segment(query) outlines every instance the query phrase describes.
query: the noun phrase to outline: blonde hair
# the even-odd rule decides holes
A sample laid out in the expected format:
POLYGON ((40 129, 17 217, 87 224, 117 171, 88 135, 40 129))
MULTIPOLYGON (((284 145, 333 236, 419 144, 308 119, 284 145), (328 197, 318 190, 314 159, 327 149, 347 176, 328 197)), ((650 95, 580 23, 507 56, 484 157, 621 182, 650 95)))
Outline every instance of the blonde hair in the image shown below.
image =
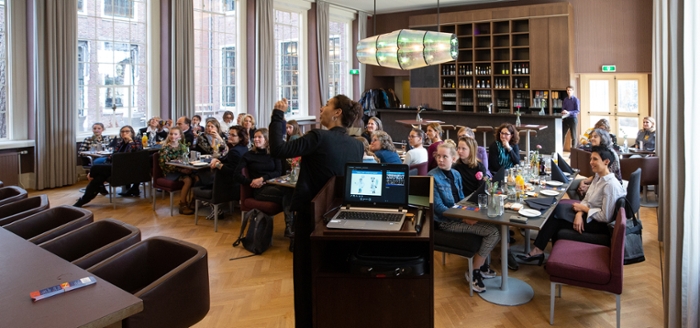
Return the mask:
POLYGON ((478 147, 476 142, 475 139, 467 137, 460 137, 458 143, 460 142, 464 142, 469 150, 470 152, 466 160, 467 161, 465 161, 460 158, 461 161, 471 168, 474 168, 478 166, 477 155, 476 157, 477 153, 476 151, 478 147))
POLYGON ((243 118, 241 122, 241 124, 242 126, 246 118, 250 117, 252 125, 252 127, 250 128, 254 129, 256 125, 255 124, 255 118, 250 114, 246 114, 243 118))
POLYGON ((462 133, 466 133, 467 137, 474 139, 475 137, 474 133, 472 129, 468 127, 461 127, 458 131, 458 136, 462 134, 462 133))
POLYGON ((161 145, 166 146, 167 146, 172 142, 170 133, 175 130, 179 131, 180 135, 179 145, 180 144, 184 143, 184 140, 182 131, 183 130, 178 127, 173 127, 169 129, 168 135, 162 142, 161 140, 161 145))
MULTIPOLYGON (((453 158, 457 156, 456 145, 454 141, 450 139, 446 140, 442 143, 443 144, 438 145, 438 149, 440 148, 444 148, 448 150, 453 158)), ((434 152, 433 156, 437 156, 437 152, 438 151, 434 152)))
POLYGON ((650 121, 652 125, 650 129, 648 130, 651 132, 655 132, 655 128, 656 122, 654 118, 650 116, 646 116, 648 117, 644 117, 643 119, 650 121))
POLYGON ((365 154, 374 158, 377 163, 380 163, 380 160, 376 156, 369 148, 369 144, 366 138, 365 138, 361 136, 355 136, 354 138, 359 141, 362 142, 364 149, 365 154))
POLYGON ((428 127, 432 129, 438 133, 438 138, 442 139, 442 135, 443 131, 440 124, 438 123, 432 122, 434 123, 429 123, 426 128, 426 132, 428 127))

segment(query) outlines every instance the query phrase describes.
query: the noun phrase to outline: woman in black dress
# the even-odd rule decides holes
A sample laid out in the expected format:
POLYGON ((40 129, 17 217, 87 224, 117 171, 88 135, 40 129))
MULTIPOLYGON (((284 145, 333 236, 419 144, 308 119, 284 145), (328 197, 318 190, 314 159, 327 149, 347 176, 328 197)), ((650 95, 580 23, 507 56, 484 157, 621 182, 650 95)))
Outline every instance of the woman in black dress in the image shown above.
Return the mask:
POLYGON ((272 156, 278 158, 291 158, 301 156, 300 171, 292 199, 292 210, 294 214, 295 239, 293 264, 294 276, 295 317, 296 327, 312 327, 312 296, 310 235, 314 228, 314 221, 310 213, 310 202, 332 176, 343 176, 346 162, 362 162, 364 150, 361 142, 348 135, 347 130, 363 112, 361 106, 344 95, 337 95, 329 100, 321 109, 320 122, 328 130, 314 129, 294 141, 284 142, 286 123, 283 115, 289 106, 286 98, 276 102, 270 124, 270 148, 272 156))

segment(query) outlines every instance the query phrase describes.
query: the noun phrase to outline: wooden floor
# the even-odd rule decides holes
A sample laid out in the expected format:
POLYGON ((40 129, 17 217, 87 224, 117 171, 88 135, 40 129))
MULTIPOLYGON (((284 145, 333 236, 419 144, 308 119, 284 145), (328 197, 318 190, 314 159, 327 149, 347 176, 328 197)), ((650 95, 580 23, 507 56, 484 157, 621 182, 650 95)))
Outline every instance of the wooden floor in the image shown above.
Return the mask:
MULTIPOLYGON (((233 261, 229 259, 250 254, 241 247, 231 247, 240 230, 240 212, 219 221, 219 231, 214 233, 213 222, 201 219, 198 225, 194 225, 194 216, 175 215, 169 216, 169 197, 161 199, 159 194, 155 213, 149 198, 116 198, 117 210, 113 209, 107 197, 99 196, 84 208, 94 211, 96 220, 114 218, 141 228, 143 238, 162 235, 180 239, 201 245, 208 250, 211 296, 211 308, 208 314, 196 327, 294 327, 292 263, 292 254, 288 250, 288 240, 282 236, 284 224, 282 215, 276 216, 273 246, 262 255, 233 261)), ((467 282, 463 275, 467 267, 467 259, 448 254, 445 267, 441 262, 441 253, 435 252, 435 327, 549 327, 549 300, 550 286, 547 274, 542 267, 521 265, 520 270, 509 272, 511 276, 525 281, 533 287, 535 294, 534 299, 525 305, 510 307, 494 305, 483 300, 479 296, 469 297, 467 282)), ((656 208, 642 208, 641 212, 646 262, 625 266, 621 321, 623 327, 663 327, 662 297, 657 232, 656 208)), ((615 295, 581 288, 565 286, 562 291, 562 298, 556 300, 555 327, 615 327, 615 295)), ((71 204, 81 195, 79 189, 85 187, 86 182, 82 181, 74 186, 44 191, 49 197, 52 206, 71 204)), ((500 260, 495 258, 491 267, 500 269, 500 260)), ((522 236, 516 235, 517 242, 522 243, 522 236)), ((493 253, 496 258, 500 253, 497 248, 493 253)))

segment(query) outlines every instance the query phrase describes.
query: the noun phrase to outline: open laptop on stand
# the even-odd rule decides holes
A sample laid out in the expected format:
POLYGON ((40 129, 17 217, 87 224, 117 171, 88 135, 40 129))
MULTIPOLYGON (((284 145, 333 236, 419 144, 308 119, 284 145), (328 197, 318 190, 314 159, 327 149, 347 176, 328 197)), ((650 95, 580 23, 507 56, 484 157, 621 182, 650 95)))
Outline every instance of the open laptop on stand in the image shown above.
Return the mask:
POLYGON ((397 164, 373 163, 347 163, 345 170, 345 187, 342 207, 330 221, 326 228, 339 229, 351 229, 385 231, 399 231, 403 225, 407 213, 409 185, 409 165, 397 164))

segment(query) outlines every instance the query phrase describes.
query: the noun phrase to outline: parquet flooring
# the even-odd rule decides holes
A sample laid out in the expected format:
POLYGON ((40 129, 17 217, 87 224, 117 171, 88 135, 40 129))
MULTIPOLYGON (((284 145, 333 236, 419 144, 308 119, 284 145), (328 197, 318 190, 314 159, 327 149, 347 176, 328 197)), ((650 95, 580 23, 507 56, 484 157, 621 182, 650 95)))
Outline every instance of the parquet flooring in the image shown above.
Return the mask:
MULTIPOLYGON (((158 194, 156 211, 152 210, 151 198, 116 198, 117 210, 113 209, 107 197, 99 196, 85 207, 94 212, 96 220, 114 218, 136 226, 141 229, 144 238, 159 235, 164 235, 201 245, 208 250, 211 297, 211 308, 208 315, 194 327, 294 327, 292 263, 292 254, 288 250, 288 241, 283 236, 283 215, 276 216, 273 246, 262 255, 238 260, 229 259, 250 254, 241 247, 231 247, 240 230, 240 211, 219 220, 218 232, 213 231, 213 222, 200 217, 199 225, 194 225, 194 216, 175 215, 170 217, 168 196, 162 199, 158 194)), ((531 265, 521 265, 519 270, 508 274, 531 284, 535 293, 534 299, 525 305, 511 307, 499 306, 486 302, 476 295, 470 297, 464 275, 468 260, 454 255, 447 255, 446 264, 442 265, 442 253, 435 252, 435 327, 549 327, 549 298, 550 286, 548 276, 542 267, 531 265)), ((646 262, 624 266, 624 281, 621 322, 623 327, 663 327, 662 296, 657 231, 656 208, 642 208, 643 234, 646 262)), ((615 327, 615 295, 576 287, 563 286, 561 299, 557 298, 555 308, 555 327, 615 327)), ((72 186, 29 194, 47 193, 52 206, 73 204, 80 195, 79 189, 86 185, 84 181, 72 186)), ((500 270, 499 249, 494 251, 492 268, 500 270)), ((522 243, 522 236, 516 234, 517 243, 522 243)))

